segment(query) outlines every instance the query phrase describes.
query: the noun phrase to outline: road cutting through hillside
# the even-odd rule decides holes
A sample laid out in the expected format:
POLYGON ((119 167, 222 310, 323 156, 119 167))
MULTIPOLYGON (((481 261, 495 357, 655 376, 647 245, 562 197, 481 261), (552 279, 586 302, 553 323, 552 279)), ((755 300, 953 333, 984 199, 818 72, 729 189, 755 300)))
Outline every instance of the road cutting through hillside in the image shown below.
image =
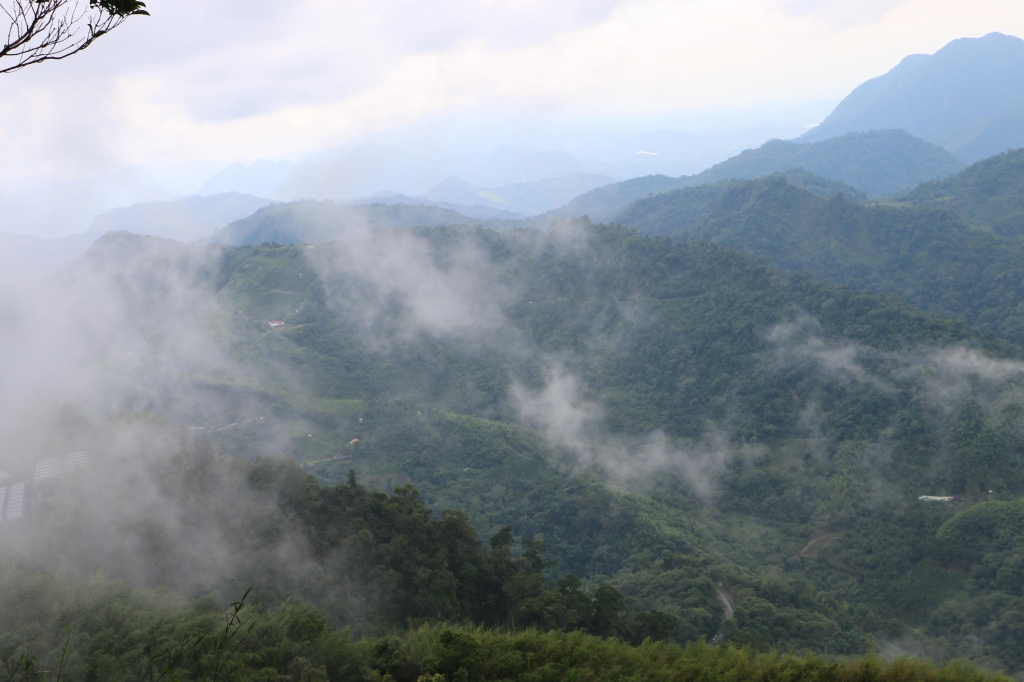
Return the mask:
POLYGON ((717 632, 709 642, 711 644, 715 644, 721 641, 724 635, 724 623, 733 618, 733 608, 726 594, 725 594, 720 590, 715 590, 719 599, 723 603, 724 609, 722 620, 722 624, 717 632))

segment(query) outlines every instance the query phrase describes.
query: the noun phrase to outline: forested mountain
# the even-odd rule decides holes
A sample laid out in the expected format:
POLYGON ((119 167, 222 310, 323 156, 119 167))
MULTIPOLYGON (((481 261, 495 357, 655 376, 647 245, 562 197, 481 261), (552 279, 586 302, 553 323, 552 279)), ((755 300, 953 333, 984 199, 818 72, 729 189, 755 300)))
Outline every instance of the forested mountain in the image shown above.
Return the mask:
MULTIPOLYGON (((596 220, 611 220, 624 208, 637 199, 670 191, 689 184, 691 178, 672 178, 665 176, 648 176, 601 187, 581 195, 565 206, 526 223, 534 225, 543 225, 554 217, 573 217, 584 216, 596 220)), ((798 167, 771 174, 785 177, 791 183, 823 196, 831 196, 840 192, 855 200, 866 200, 866 194, 842 182, 821 177, 798 167)))
MULTIPOLYGON (((112 327, 148 340, 119 359, 90 363, 88 387, 111 404, 189 426, 190 437, 146 420, 78 415, 66 401, 51 424, 25 424, 25 433, 63 434, 93 454, 93 464, 37 509, 40 534, 4 559, 9 594, 39 583, 47 552, 63 556, 64 596, 83 617, 128 595, 74 581, 103 567, 109 578, 196 595, 213 588, 240 594, 248 584, 278 633, 298 613, 315 634, 346 625, 369 635, 398 625, 440 621, 574 629, 637 640, 647 633, 687 642, 719 633, 722 598, 735 610, 720 634, 732 643, 854 654, 899 638, 938 658, 960 655, 1012 672, 1024 665, 1016 650, 1019 585, 1003 580, 1024 539, 996 524, 967 547, 959 539, 987 503, 997 518, 1024 487, 1024 439, 1016 384, 1023 350, 951 320, 915 310, 897 299, 784 273, 757 259, 719 246, 648 237, 626 228, 565 222, 546 233, 459 227, 351 231, 329 245, 192 247, 123 234, 107 235, 68 275, 94 335, 112 327), (287 465, 223 460, 216 450, 246 458, 286 453, 321 480, 318 485, 287 465), (126 310, 121 321, 89 298, 109 294, 80 285, 103 276, 126 310), (957 496, 951 504, 920 502, 928 494, 957 496), (322 615, 296 607, 288 598, 314 603, 322 615), (149 458, 128 466, 142 442, 149 458)), ((1 609, 15 624, 3 647, 28 646, 22 634, 61 617, 54 611, 1 609)), ((78 639, 79 670, 142 660, 78 639)), ((266 666, 291 665, 296 653, 271 655, 283 635, 266 632, 256 649, 266 666)), ((166 599, 145 613, 212 613, 210 607, 166 599)), ((328 654, 295 644, 289 650, 320 662, 328 654)), ((363 665, 388 666, 368 653, 363 665)))
POLYGON ((372 227, 392 228, 406 226, 434 226, 480 222, 455 211, 437 206, 402 204, 377 204, 365 206, 338 205, 331 202, 299 201, 268 206, 247 217, 237 220, 217 231, 212 238, 214 242, 232 245, 253 245, 263 243, 291 244, 328 241, 338 237, 350 230, 372 227))
MULTIPOLYGON (((1024 256, 1024 241, 970 225, 950 210, 883 205, 857 204, 837 195, 828 199, 800 189, 779 178, 719 184, 681 190, 637 201, 616 218, 649 234, 670 235, 687 240, 700 239, 768 257, 781 268, 803 272, 870 291, 888 291, 921 308, 962 319, 975 328, 989 330, 1017 343, 1024 341, 1024 320, 1016 307, 1024 292, 1020 278, 1013 274, 1024 256)), ((963 208, 964 213, 1001 221, 1002 210, 1012 204, 980 201, 976 202, 988 210, 963 208)), ((938 195, 926 185, 910 195, 915 203, 946 204, 946 200, 924 198, 938 195)), ((1006 226, 1015 224, 1015 218, 1008 216, 1006 226)), ((995 195, 977 191, 973 196, 995 195)), ((963 177, 977 177, 973 171, 963 177)), ((999 227, 1008 234, 1011 227, 999 227)))
POLYGON ((925 183, 897 200, 908 205, 946 209, 958 215, 971 225, 990 229, 1002 236, 1024 236, 1024 150, 1015 150, 977 162, 958 174, 945 180, 925 183))
POLYGON ((923 181, 946 177, 963 168, 963 163, 938 146, 924 142, 898 129, 849 134, 818 143, 802 144, 774 139, 757 148, 745 151, 698 174, 676 178, 653 176, 632 179, 598 188, 577 197, 563 207, 544 216, 588 216, 595 220, 609 220, 634 200, 683 187, 692 187, 729 179, 747 179, 782 173, 794 184, 824 196, 841 192, 850 198, 872 197, 912 187, 923 181))
POLYGON ((1016 37, 992 33, 980 38, 964 38, 952 41, 933 55, 912 55, 905 58, 888 73, 865 82, 852 91, 821 124, 801 137, 805 141, 820 141, 850 132, 897 128, 944 147, 957 157, 972 162, 1013 148, 1024 147, 1024 41, 1016 37))
POLYGON ((352 206, 373 206, 396 205, 435 207, 448 210, 462 215, 464 220, 492 222, 493 221, 513 221, 520 220, 525 216, 521 214, 487 205, 472 205, 443 201, 435 201, 422 196, 414 197, 401 194, 383 193, 377 196, 354 200, 347 203, 352 206))
POLYGON ((846 183, 872 198, 899 190, 909 189, 922 182, 948 176, 963 168, 964 163, 940 147, 917 138, 901 130, 874 130, 869 132, 852 133, 810 144, 773 140, 754 150, 748 150, 691 178, 688 184, 692 186, 727 179, 751 179, 794 168, 802 168, 816 175, 846 183))

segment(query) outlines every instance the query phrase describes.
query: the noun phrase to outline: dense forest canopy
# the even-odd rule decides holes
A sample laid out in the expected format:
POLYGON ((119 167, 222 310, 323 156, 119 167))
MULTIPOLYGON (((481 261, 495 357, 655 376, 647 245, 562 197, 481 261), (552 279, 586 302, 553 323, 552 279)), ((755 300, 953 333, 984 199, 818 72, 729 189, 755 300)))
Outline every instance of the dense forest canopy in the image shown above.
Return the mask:
POLYGON ((1017 308, 1022 292, 1017 265, 1024 253, 1024 244, 1019 237, 1021 176, 1016 170, 1018 151, 976 164, 950 180, 923 185, 898 201, 861 205, 838 195, 827 199, 773 177, 753 181, 729 182, 678 190, 635 202, 616 218, 649 234, 669 235, 688 240, 703 240, 767 257, 777 266, 847 284, 862 290, 890 292, 923 309, 961 319, 977 329, 988 330, 1017 343, 1024 341, 1023 321, 1017 308))
MULTIPOLYGON (((68 361, 87 369, 46 422, 23 424, 26 443, 37 430, 53 436, 39 451, 88 450, 91 464, 63 477, 59 496, 41 488, 30 535, 7 535, 7 595, 22 594, 38 581, 65 581, 49 612, 10 607, 2 650, 34 652, 52 665, 61 646, 61 619, 72 625, 75 669, 96 676, 147 660, 91 637, 93 612, 135 599, 159 622, 193 623, 158 635, 168 644, 215 621, 216 607, 252 589, 244 607, 273 625, 307 608, 318 632, 365 673, 400 675, 336 631, 369 643, 393 628, 439 623, 586 632, 636 643, 647 637, 684 643, 713 638, 759 650, 853 654, 901 648, 944 659, 963 655, 992 668, 1015 672, 1019 586, 1002 578, 1017 561, 1018 536, 995 533, 965 554, 957 538, 976 502, 1012 501, 1024 486, 1020 347, 960 322, 914 309, 894 296, 864 292, 777 269, 767 262, 720 246, 646 236, 630 228, 567 221, 546 232, 457 227, 356 230, 329 244, 192 247, 126 234, 110 234, 62 276, 39 315, 68 305, 59 325, 86 324, 97 339, 68 361), (111 355, 103 335, 116 332, 123 352, 111 355), (981 641, 971 634, 979 617, 992 635, 981 641), (921 495, 952 496, 951 503, 922 503, 921 495)), ((306 664, 337 680, 347 675, 324 648, 268 634, 251 654, 294 680, 306 664)))

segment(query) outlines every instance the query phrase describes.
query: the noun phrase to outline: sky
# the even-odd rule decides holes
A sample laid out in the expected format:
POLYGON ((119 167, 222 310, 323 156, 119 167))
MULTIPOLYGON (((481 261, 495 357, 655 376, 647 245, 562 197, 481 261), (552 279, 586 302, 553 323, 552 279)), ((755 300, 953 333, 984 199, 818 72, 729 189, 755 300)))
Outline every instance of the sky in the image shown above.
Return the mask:
POLYGON ((427 3, 416 0, 295 0, 285 3, 262 0, 150 0, 151 17, 134 18, 72 59, 35 66, 0 78, 0 180, 12 188, 26 182, 63 182, 140 165, 159 166, 192 162, 190 174, 207 173, 213 162, 260 158, 291 159, 381 131, 426 120, 469 120, 485 132, 492 121, 497 135, 547 127, 694 130, 755 125, 759 117, 788 117, 787 125, 814 124, 854 86, 895 66, 906 54, 934 52, 952 39, 998 31, 1024 37, 1024 6, 1017 0, 776 0, 456 0, 427 3))

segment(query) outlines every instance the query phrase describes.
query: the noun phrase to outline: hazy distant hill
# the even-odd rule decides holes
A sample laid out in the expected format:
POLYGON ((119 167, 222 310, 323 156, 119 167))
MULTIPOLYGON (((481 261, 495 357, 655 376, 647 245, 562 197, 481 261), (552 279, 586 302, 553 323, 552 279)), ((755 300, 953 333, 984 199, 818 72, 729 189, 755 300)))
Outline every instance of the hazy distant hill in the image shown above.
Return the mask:
POLYGON ((668 235, 687 240, 703 240, 767 257, 776 265, 867 290, 892 292, 921 308, 962 319, 976 328, 991 330, 1016 343, 1024 342, 1024 316, 1016 306, 1024 297, 1024 284, 1018 274, 1024 258, 1024 239, 1006 238, 984 229, 971 228, 961 217, 948 210, 854 203, 841 196, 825 198, 795 186, 779 176, 750 181, 735 181, 678 190, 634 202, 616 220, 654 235, 668 235))
POLYGON ((900 128, 928 141, 940 144, 959 158, 972 162, 1013 148, 1024 147, 1024 40, 998 33, 991 33, 981 38, 965 38, 953 41, 932 55, 910 55, 886 74, 865 82, 852 91, 821 124, 801 137, 802 141, 819 141, 853 131, 900 128))
MULTIPOLYGON (((539 182, 554 179, 552 186, 572 185, 572 181, 557 180, 570 175, 602 174, 606 164, 578 159, 565 151, 539 150, 518 146, 496 148, 488 152, 445 156, 434 156, 391 145, 364 142, 342 146, 312 154, 296 162, 280 161, 258 161, 247 165, 235 164, 217 173, 204 184, 198 193, 203 195, 231 191, 250 193, 286 201, 303 199, 349 201, 386 191, 411 196, 421 196, 452 175, 477 188, 492 188, 504 185, 539 182)), ((528 201, 534 202, 551 190, 542 184, 528 201)), ((559 205, 589 187, 580 188, 577 181, 576 192, 552 205, 559 205)))
POLYGON ((97 235, 109 232, 126 231, 137 234, 157 236, 188 242, 209 237, 217 230, 231 222, 252 214, 271 203, 269 199, 232 192, 209 196, 193 196, 174 201, 141 203, 108 211, 96 217, 87 232, 97 235))
POLYGON ((390 205, 381 204, 365 206, 340 205, 329 202, 300 201, 268 206, 248 217, 236 221, 217 231, 212 241, 235 246, 268 243, 287 244, 328 242, 349 230, 371 227, 433 226, 479 222, 457 212, 439 207, 398 204, 390 205))
POLYGON ((280 188, 295 170, 295 163, 288 161, 278 161, 260 160, 246 165, 237 162, 221 170, 208 179, 196 193, 204 196, 232 192, 277 198, 280 188))
POLYGON ((575 198, 562 207, 555 209, 541 217, 587 216, 596 221, 603 221, 609 219, 625 206, 639 198, 678 188, 687 184, 688 177, 675 178, 663 175, 651 175, 611 184, 594 189, 575 198))
MULTIPOLYGON (((706 183, 694 180, 700 176, 687 176, 676 178, 658 175, 632 179, 598 188, 582 195, 560 208, 545 214, 542 218, 577 216, 585 215, 596 221, 606 221, 615 219, 619 212, 634 201, 689 186, 698 186, 706 183)), ((842 193, 854 200, 866 200, 866 195, 861 191, 842 182, 817 176, 801 168, 794 168, 771 174, 785 176, 792 184, 805 188, 809 191, 826 196, 842 193)), ((707 180, 709 184, 715 181, 707 180)))
POLYGON ((440 205, 486 206, 523 215, 535 215, 562 206, 577 196, 595 188, 614 182, 610 176, 589 173, 577 172, 532 182, 512 183, 490 188, 477 187, 454 176, 447 178, 424 194, 424 198, 435 201, 440 205))
POLYGON ((793 168, 801 167, 816 175, 841 181, 866 193, 869 198, 913 187, 923 181, 945 177, 963 168, 965 164, 941 147, 916 138, 902 130, 878 130, 862 133, 853 133, 811 144, 802 144, 774 139, 756 149, 748 150, 695 176, 690 181, 690 186, 726 179, 750 179, 793 168))
POLYGON ((949 209, 974 226, 987 227, 1004 236, 1024 236, 1024 150, 1015 150, 977 162, 951 178, 923 184, 899 200, 910 205, 949 209))
POLYGON ((614 178, 605 175, 581 172, 576 172, 535 182, 506 184, 490 189, 483 190, 486 196, 494 196, 513 210, 529 215, 542 213, 563 205, 579 195, 596 188, 614 182, 614 178))
POLYGON ((646 176, 604 186, 581 195, 551 214, 556 216, 588 215, 595 220, 608 220, 631 202, 644 197, 684 187, 691 187, 727 179, 746 179, 786 172, 792 183, 816 193, 830 195, 841 191, 850 198, 870 197, 912 187, 923 181, 945 177, 961 169, 965 165, 939 146, 922 141, 899 129, 850 134, 816 143, 802 144, 774 139, 757 148, 745 151, 696 175, 673 178, 665 176, 646 176))
POLYGON ((435 207, 451 210, 461 214, 466 218, 483 221, 510 220, 518 220, 525 217, 521 214, 493 207, 489 205, 469 205, 455 202, 443 201, 435 201, 422 196, 410 196, 398 193, 382 192, 373 196, 346 202, 350 206, 399 205, 435 207))
POLYGON ((84 253, 99 238, 98 234, 85 233, 49 238, 43 238, 32 235, 0 233, 0 265, 6 274, 43 269, 51 269, 70 262, 84 253))

